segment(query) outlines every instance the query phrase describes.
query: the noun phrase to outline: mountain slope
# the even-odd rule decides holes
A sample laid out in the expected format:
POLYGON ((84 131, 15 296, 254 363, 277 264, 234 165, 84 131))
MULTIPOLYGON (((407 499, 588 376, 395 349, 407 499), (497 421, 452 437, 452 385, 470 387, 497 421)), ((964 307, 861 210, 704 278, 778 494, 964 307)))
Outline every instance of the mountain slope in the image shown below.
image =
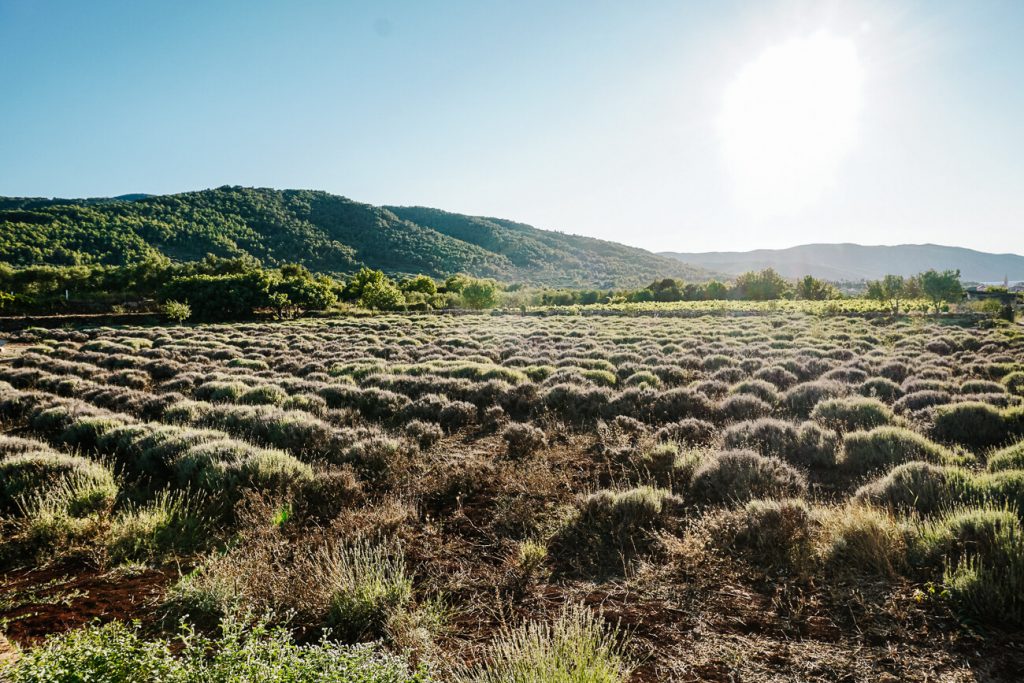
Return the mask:
POLYGON ((796 277, 808 274, 836 281, 854 281, 880 278, 886 274, 911 275, 930 269, 960 269, 963 281, 1000 281, 1005 277, 1014 280, 1024 280, 1024 256, 1013 254, 993 254, 964 248, 927 244, 922 245, 868 246, 853 244, 809 244, 786 249, 772 250, 766 249, 743 252, 662 253, 684 262, 731 275, 771 267, 786 277, 796 277))
POLYGON ((16 265, 93 263, 120 264, 159 254, 181 261, 196 260, 210 253, 226 257, 250 255, 269 265, 298 261, 319 272, 349 273, 365 265, 394 274, 424 273, 440 278, 460 271, 477 276, 538 285, 608 287, 641 285, 663 276, 703 279, 709 274, 670 258, 615 243, 548 231, 500 219, 466 216, 417 207, 377 207, 319 191, 226 187, 172 195, 126 195, 118 198, 68 199, 0 198, 0 261, 16 265))

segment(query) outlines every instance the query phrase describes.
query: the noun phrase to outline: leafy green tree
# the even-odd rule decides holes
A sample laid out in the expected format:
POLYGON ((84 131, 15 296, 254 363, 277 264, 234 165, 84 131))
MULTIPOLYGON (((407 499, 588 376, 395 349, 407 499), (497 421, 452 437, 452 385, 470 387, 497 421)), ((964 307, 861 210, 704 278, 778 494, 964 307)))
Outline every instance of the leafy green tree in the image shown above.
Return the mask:
POLYGON ((681 301, 683 297, 683 293, 680 287, 681 283, 671 278, 664 278, 664 279, 653 282, 647 287, 652 293, 654 301, 669 302, 681 301))
POLYGON ((391 311, 401 309, 405 304, 405 298, 400 289, 386 278, 372 281, 363 287, 359 299, 360 306, 371 309, 391 311))
POLYGON ((868 282, 867 297, 888 305, 892 310, 893 315, 899 315, 900 302, 909 298, 908 291, 913 291, 913 285, 908 285, 907 279, 902 276, 889 274, 880 280, 868 282))
POLYGON ((782 299, 790 293, 790 284, 771 267, 758 272, 749 272, 739 275, 736 279, 732 290, 733 298, 743 300, 760 301, 782 299))
POLYGON ((486 279, 472 279, 462 287, 461 292, 462 301, 464 305, 470 308, 478 310, 492 308, 497 305, 498 293, 498 288, 495 281, 486 279))
POLYGON ((382 271, 363 267, 348 281, 344 289, 344 299, 351 301, 360 301, 364 290, 368 287, 378 287, 389 280, 382 271))
POLYGON ((424 275, 420 275, 403 280, 399 288, 405 293, 417 292, 425 295, 429 298, 437 293, 437 286, 434 280, 428 276, 424 275))
POLYGON ((709 300, 724 300, 728 298, 728 287, 724 284, 716 280, 710 280, 704 287, 704 299, 709 300))
POLYGON ((937 316, 942 302, 959 302, 963 297, 963 290, 960 280, 960 270, 946 270, 941 272, 931 269, 919 275, 922 293, 932 302, 937 316))
POLYGON ((162 298, 176 300, 188 300, 196 317, 207 320, 227 320, 250 317, 256 309, 272 307, 269 291, 274 281, 266 271, 253 271, 244 273, 225 275, 198 275, 174 278, 165 286, 162 298))
POLYGON ((797 299, 806 300, 826 300, 840 298, 839 291, 831 284, 810 275, 807 275, 798 281, 794 289, 794 294, 797 299))

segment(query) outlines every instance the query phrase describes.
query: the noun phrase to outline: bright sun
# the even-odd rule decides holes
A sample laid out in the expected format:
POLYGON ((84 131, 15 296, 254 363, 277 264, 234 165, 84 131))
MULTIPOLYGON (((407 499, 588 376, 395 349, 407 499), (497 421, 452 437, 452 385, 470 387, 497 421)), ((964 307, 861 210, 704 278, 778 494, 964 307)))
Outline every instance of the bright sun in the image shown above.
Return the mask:
POLYGON ((863 71, 853 41, 818 33, 810 37, 794 40, 768 49, 742 69, 725 93, 723 112, 718 122, 727 163, 735 178, 738 197, 745 208, 759 215, 785 215, 794 213, 815 201, 831 184, 839 165, 855 143, 863 79, 863 71))

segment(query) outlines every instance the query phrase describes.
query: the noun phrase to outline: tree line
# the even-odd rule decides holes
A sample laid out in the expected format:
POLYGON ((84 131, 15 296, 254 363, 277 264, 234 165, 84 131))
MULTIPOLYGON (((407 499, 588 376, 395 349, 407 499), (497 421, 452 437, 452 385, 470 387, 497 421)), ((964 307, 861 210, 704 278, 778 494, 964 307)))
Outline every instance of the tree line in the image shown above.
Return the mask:
MULTIPOLYGON (((315 273, 299 263, 267 268, 251 256, 226 258, 208 254, 202 260, 180 263, 155 254, 128 265, 27 266, 20 269, 0 262, 0 308, 9 314, 42 314, 123 311, 163 311, 171 320, 236 320, 264 312, 279 318, 293 317, 307 311, 322 311, 344 303, 368 309, 391 311, 424 311, 453 308, 488 309, 501 305, 511 307, 637 302, 666 302, 729 300, 762 301, 788 299, 821 301, 845 297, 834 285, 810 275, 791 281, 770 268, 737 276, 733 281, 686 282, 671 278, 657 279, 645 287, 631 290, 565 289, 539 289, 460 274, 441 280, 422 274, 395 278, 366 266, 347 277, 315 273)), ((910 278, 893 275, 866 284, 866 296, 885 303, 898 315, 902 303, 911 299, 929 298, 937 313, 944 304, 959 301, 963 295, 958 271, 929 271, 910 278)))

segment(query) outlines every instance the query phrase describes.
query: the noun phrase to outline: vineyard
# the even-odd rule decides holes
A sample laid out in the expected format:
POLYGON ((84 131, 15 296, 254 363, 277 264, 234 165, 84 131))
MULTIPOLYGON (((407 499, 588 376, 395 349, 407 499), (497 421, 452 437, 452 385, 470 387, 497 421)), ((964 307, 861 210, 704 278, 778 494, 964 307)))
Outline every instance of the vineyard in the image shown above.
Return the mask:
POLYGON ((101 666, 95 652, 116 652, 99 680, 240 680, 439 681, 1013 681, 1024 667, 1024 334, 1011 323, 887 317, 876 302, 710 302, 532 309, 537 315, 382 315, 230 325, 24 330, 8 335, 0 370, 0 628, 0 678, 40 682, 51 669, 101 666), (118 679, 115 665, 150 676, 118 679), (289 661, 293 678, 269 674, 289 661))

